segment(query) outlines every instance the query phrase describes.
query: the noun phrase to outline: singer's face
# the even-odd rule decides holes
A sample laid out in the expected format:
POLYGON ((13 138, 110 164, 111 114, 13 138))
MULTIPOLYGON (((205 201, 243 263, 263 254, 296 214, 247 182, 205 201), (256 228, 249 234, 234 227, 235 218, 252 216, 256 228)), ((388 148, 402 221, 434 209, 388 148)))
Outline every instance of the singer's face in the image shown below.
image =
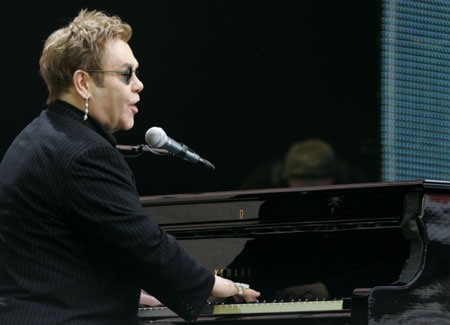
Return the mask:
POLYGON ((103 70, 125 71, 124 73, 118 72, 103 72, 103 82, 101 86, 91 82, 90 92, 91 96, 89 100, 89 112, 107 128, 112 133, 119 130, 128 130, 132 128, 134 124, 134 115, 139 111, 136 105, 140 98, 139 95, 143 88, 143 84, 138 78, 134 72, 138 68, 138 63, 134 56, 132 51, 128 44, 121 40, 111 40, 106 45, 102 66, 103 70), (131 77, 129 72, 132 72, 131 77))

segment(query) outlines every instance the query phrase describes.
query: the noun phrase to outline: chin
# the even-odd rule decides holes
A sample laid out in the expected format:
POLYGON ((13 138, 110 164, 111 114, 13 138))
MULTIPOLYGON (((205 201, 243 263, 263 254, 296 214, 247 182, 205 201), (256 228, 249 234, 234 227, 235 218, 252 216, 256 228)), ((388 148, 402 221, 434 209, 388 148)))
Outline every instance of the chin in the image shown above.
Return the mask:
POLYGON ((132 120, 127 120, 122 122, 120 125, 120 130, 127 131, 133 128, 134 124, 134 119, 130 119, 132 120))
POLYGON ((130 123, 126 125, 122 130, 127 131, 133 128, 134 124, 135 123, 130 123))

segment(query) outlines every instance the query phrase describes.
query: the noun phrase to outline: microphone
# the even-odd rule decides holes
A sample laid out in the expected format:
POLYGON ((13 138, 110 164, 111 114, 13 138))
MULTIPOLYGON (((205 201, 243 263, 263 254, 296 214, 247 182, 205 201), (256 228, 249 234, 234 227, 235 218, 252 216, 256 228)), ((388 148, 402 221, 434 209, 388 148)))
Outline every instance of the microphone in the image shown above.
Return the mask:
POLYGON ((152 127, 146 131, 145 138, 146 142, 153 148, 161 148, 166 149, 169 153, 173 155, 184 159, 193 163, 199 163, 203 164, 207 168, 215 169, 215 166, 207 160, 202 158, 191 149, 185 145, 174 140, 167 136, 163 129, 159 127, 152 127))

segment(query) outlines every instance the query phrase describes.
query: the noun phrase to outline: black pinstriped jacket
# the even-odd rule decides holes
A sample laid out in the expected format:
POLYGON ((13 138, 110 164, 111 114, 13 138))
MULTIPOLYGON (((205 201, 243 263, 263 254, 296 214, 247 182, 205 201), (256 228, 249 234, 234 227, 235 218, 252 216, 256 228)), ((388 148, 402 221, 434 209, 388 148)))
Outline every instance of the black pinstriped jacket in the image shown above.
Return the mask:
POLYGON ((83 112, 64 102, 59 101, 50 105, 18 135, 3 158, 0 167, 0 324, 138 324, 137 312, 140 290, 144 289, 157 297, 166 305, 186 319, 194 319, 205 303, 214 283, 213 274, 191 258, 175 240, 161 229, 141 208, 132 173, 122 156, 115 148, 115 140, 102 126, 91 118, 83 121, 83 112))

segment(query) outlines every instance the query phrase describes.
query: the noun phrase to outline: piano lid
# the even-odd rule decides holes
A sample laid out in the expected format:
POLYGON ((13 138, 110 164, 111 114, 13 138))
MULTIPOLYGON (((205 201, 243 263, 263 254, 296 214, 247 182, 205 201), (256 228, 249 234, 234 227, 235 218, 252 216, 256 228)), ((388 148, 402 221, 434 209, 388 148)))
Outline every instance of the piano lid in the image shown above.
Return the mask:
POLYGON ((328 224, 343 222, 362 222, 366 220, 393 223, 399 222, 403 212, 405 195, 410 192, 431 192, 450 191, 450 182, 423 180, 422 181, 369 183, 324 186, 303 188, 289 188, 186 194, 162 196, 141 197, 142 205, 156 220, 159 224, 169 230, 177 230, 188 224, 207 225, 211 227, 258 227, 288 223, 293 226, 297 222, 304 224, 308 222, 318 223, 322 221, 328 224))

